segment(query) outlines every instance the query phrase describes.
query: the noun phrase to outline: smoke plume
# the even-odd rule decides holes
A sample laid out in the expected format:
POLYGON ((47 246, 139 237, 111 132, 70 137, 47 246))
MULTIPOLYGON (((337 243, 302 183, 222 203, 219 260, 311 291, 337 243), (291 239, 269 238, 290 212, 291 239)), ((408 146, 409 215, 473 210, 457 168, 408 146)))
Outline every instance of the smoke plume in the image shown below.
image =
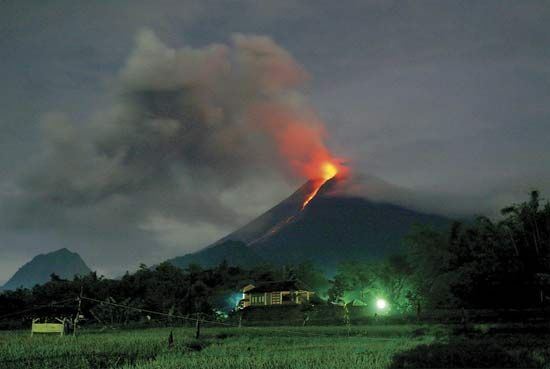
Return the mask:
POLYGON ((42 150, 38 159, 20 174, 17 194, 4 202, 9 208, 7 221, 17 228, 61 229, 69 235, 100 234, 103 239, 122 233, 150 232, 176 220, 181 224, 218 227, 223 232, 243 222, 249 214, 244 214, 228 199, 253 187, 270 193, 266 183, 290 183, 300 178, 316 178, 320 162, 334 159, 324 143, 325 131, 302 90, 308 78, 307 74, 288 52, 267 37, 235 34, 228 45, 215 44, 200 48, 173 49, 161 42, 151 30, 145 30, 138 34, 137 44, 116 80, 117 97, 110 108, 97 112, 88 122, 77 122, 61 112, 44 116, 42 150))

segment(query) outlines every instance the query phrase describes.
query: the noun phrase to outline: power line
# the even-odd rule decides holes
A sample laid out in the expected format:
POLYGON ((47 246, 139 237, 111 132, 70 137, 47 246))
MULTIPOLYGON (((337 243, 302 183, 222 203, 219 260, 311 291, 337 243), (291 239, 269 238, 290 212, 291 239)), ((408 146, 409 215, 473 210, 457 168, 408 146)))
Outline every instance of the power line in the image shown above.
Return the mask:
MULTIPOLYGON (((195 318, 184 316, 166 313, 145 309, 138 308, 125 305, 96 299, 83 296, 80 296, 81 299, 86 300, 92 301, 117 307, 141 312, 151 314, 184 320, 194 322, 200 321, 201 322, 220 325, 235 328, 239 328, 239 326, 234 324, 217 321, 208 320, 201 318, 195 318)), ((250 327, 250 326, 246 329, 253 329, 265 331, 270 330, 274 332, 284 332, 289 333, 309 336, 326 337, 333 337, 333 335, 318 334, 310 332, 305 332, 296 330, 282 329, 279 328, 275 329, 271 329, 267 327, 250 327)))
MULTIPOLYGON (((0 316, 0 319, 7 317, 21 314, 32 311, 50 307, 73 307, 70 305, 59 305, 71 301, 76 302, 80 299, 99 303, 109 305, 120 308, 132 310, 144 313, 173 318, 180 319, 196 323, 197 322, 201 322, 233 328, 242 328, 237 325, 229 323, 200 318, 196 318, 174 314, 167 313, 146 309, 139 308, 117 303, 86 297, 81 295, 76 298, 72 298, 60 301, 56 304, 50 304, 38 306, 12 313, 0 316)), ((246 326, 245 329, 254 330, 258 330, 264 332, 268 331, 280 333, 287 333, 297 335, 317 337, 334 337, 334 334, 323 334, 283 328, 263 327, 246 326)), ((391 340, 391 339, 380 337, 363 337, 364 339, 379 340, 391 340)), ((326 321, 326 319, 321 319, 318 321, 326 321)))
POLYGON ((128 309, 145 313, 157 315, 169 317, 182 319, 190 321, 195 322, 200 319, 183 316, 166 313, 145 309, 138 308, 126 305, 105 301, 100 300, 92 298, 81 296, 80 299, 87 300, 109 305, 121 308, 128 309))
POLYGON ((69 305, 61 305, 64 304, 70 301, 74 301, 76 300, 72 298, 60 301, 55 304, 50 303, 50 304, 35 306, 34 307, 19 311, 2 315, 0 316, 0 320, 7 317, 19 315, 28 312, 45 308, 52 307, 72 307, 69 305))
MULTIPOLYGON (((197 321, 234 328, 242 328, 237 325, 218 321, 209 320, 202 318, 196 318, 166 313, 145 309, 138 308, 125 305, 81 296, 80 298, 84 300, 88 300, 121 308, 130 309, 135 311, 173 318, 176 318, 193 322, 197 323, 197 321)), ((287 329, 267 327, 257 327, 247 326, 243 328, 263 331, 261 332, 269 331, 281 333, 286 333, 316 337, 323 337, 327 338, 336 336, 333 334, 324 334, 287 329)), ((373 340, 391 340, 394 338, 376 337, 363 337, 364 339, 373 340)), ((323 319, 319 321, 327 321, 323 319)))

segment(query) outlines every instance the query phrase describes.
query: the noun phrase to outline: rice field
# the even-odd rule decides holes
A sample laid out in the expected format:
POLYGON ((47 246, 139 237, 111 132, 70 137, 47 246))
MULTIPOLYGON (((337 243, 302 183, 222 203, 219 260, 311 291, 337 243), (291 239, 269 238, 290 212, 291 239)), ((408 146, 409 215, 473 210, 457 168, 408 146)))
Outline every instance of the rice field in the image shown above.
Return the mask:
MULTIPOLYGON (((370 368, 437 367, 421 361, 430 356, 432 350, 441 367, 465 367, 459 348, 464 344, 449 346, 453 339, 448 328, 440 326, 401 325, 397 326, 354 326, 349 330, 345 327, 283 327, 203 328, 200 340, 194 339, 194 328, 157 328, 133 330, 114 330, 104 331, 84 330, 76 337, 64 337, 45 335, 30 337, 29 332, 0 332, 0 369, 97 369, 101 368, 144 369, 222 368, 226 369, 267 368, 325 368, 329 369, 370 368), (173 334, 173 343, 169 346, 169 337, 171 330, 173 334)), ((549 354, 543 347, 550 341, 535 339, 529 346, 540 344, 540 351, 518 349, 517 343, 510 342, 511 347, 518 351, 508 353, 500 367, 544 367, 549 354)), ((468 350, 470 357, 475 347, 481 347, 478 355, 487 355, 487 360, 502 360, 501 344, 489 348, 475 344, 468 350)))

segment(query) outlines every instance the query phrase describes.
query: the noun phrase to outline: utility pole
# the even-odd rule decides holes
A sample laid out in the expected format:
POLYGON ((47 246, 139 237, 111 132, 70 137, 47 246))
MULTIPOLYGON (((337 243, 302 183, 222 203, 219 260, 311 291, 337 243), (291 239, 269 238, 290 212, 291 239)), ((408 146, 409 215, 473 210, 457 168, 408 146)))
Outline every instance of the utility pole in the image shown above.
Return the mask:
POLYGON ((76 315, 73 322, 73 336, 76 336, 76 332, 77 326, 78 321, 81 314, 81 307, 83 292, 83 285, 81 285, 80 293, 78 298, 77 299, 78 303, 78 307, 76 315))

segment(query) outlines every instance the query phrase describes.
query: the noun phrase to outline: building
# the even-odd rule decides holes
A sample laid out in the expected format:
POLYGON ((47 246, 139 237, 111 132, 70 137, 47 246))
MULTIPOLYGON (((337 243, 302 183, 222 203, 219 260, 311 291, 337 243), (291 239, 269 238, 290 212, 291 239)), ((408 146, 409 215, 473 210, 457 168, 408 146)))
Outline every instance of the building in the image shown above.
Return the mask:
POLYGON ((243 298, 239 303, 238 308, 245 308, 251 306, 264 306, 300 304, 309 303, 310 299, 314 293, 299 281, 280 281, 276 282, 266 282, 255 285, 253 284, 248 284, 242 288, 243 298))

